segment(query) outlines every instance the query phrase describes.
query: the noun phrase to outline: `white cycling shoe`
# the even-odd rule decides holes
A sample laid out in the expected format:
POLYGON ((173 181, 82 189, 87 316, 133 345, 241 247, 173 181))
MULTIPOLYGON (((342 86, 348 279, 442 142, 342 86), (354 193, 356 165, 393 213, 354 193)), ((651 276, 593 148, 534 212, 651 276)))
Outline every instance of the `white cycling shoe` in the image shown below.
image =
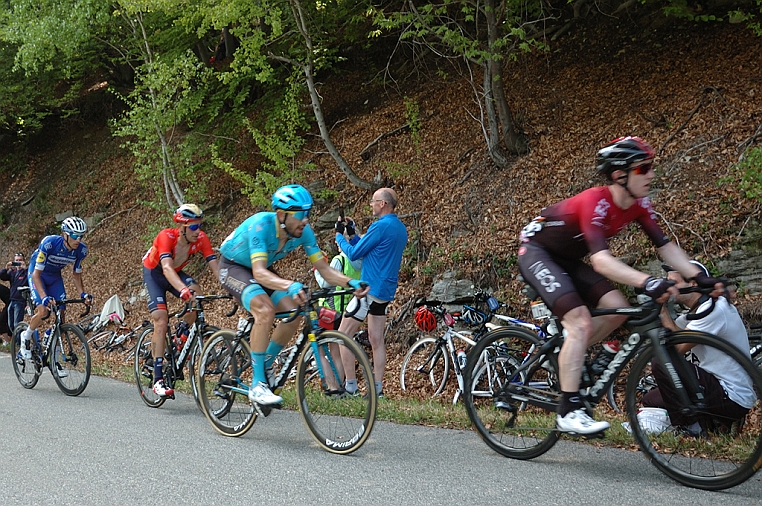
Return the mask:
POLYGON ((248 398, 252 403, 267 406, 280 405, 283 401, 282 397, 274 394, 265 382, 258 382, 249 389, 248 394, 248 398))
POLYGON ((605 421, 596 421, 586 414, 584 409, 581 408, 568 413, 563 417, 556 415, 557 427, 559 431, 572 434, 583 435, 599 434, 609 428, 610 424, 605 421))

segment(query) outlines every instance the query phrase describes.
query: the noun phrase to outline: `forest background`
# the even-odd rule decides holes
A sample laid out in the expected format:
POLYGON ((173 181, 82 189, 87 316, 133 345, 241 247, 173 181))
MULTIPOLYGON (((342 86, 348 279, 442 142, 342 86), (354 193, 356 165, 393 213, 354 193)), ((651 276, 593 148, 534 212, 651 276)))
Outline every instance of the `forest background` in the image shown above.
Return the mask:
MULTIPOLYGON (((182 202, 197 202, 208 214, 206 229, 216 247, 248 215, 268 208, 270 193, 284 182, 307 185, 317 202, 312 223, 326 252, 333 253, 332 226, 341 209, 365 230, 372 221, 368 201, 374 188, 393 185, 401 196, 398 212, 411 234, 400 275, 400 289, 391 309, 389 382, 398 374, 394 366, 417 333, 409 317, 413 301, 429 293, 433 282, 447 272, 496 294, 522 316, 528 313, 515 267, 518 232, 545 206, 602 182, 594 173, 595 152, 614 137, 638 134, 657 149, 653 201, 665 230, 691 254, 722 275, 721 261, 740 251, 746 258, 759 259, 762 179, 762 6, 759 1, 660 1, 401 1, 81 0, 5 0, 0 9, 0 254, 30 253, 44 235, 58 233, 61 214, 70 211, 91 223, 83 280, 99 305, 114 293, 132 304, 128 323, 137 324, 148 315, 141 293, 141 258, 158 231, 171 225, 171 211, 182 202)), ((643 269, 656 255, 643 233, 632 227, 610 243, 614 254, 643 269)), ((294 255, 277 266, 280 274, 309 283, 312 277, 306 258, 294 255)), ((741 281, 739 306, 748 320, 760 319, 759 291, 741 281)), ((189 268, 208 292, 221 291, 201 260, 189 268)), ((217 308, 211 321, 220 326, 235 325, 217 308)))

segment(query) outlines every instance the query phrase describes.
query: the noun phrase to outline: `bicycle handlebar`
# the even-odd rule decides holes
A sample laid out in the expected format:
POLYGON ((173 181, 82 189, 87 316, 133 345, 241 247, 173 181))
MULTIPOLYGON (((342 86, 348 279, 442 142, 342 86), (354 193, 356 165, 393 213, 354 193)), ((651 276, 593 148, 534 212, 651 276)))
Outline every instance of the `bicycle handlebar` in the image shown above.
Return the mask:
MULTIPOLYGON (((182 310, 174 315, 175 318, 181 318, 188 312, 197 308, 198 309, 203 310, 202 302, 219 300, 232 299, 232 296, 228 294, 222 295, 218 295, 215 294, 211 295, 195 295, 196 307, 193 307, 193 303, 189 301, 185 303, 185 304, 182 310)), ((226 314, 226 316, 232 316, 237 310, 237 304, 234 311, 230 314, 226 314)))
MULTIPOLYGON (((276 318, 281 318, 283 323, 289 323, 293 321, 299 316, 307 313, 313 303, 321 299, 327 298, 339 295, 353 294, 356 289, 348 288, 343 288, 339 289, 333 288, 326 288, 311 292, 307 291, 308 300, 302 305, 291 311, 276 314, 276 318)), ((351 317, 359 311, 361 305, 357 304, 353 312, 345 312, 344 317, 351 317)), ((364 288, 368 286, 366 283, 362 282, 360 287, 364 288)))

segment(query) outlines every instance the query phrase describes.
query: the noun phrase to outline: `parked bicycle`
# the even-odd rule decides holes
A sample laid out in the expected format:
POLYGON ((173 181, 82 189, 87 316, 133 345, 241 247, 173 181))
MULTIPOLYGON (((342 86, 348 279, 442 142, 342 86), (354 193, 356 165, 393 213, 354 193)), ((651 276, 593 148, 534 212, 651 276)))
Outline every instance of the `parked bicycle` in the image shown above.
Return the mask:
MULTIPOLYGON (((371 364, 363 349, 355 340, 335 330, 336 312, 316 306, 320 298, 351 294, 354 290, 324 289, 310 293, 308 301, 294 312, 276 314, 287 322, 306 314, 303 328, 282 365, 276 360, 272 376, 267 379, 273 392, 284 397, 284 404, 298 409, 311 435, 321 448, 335 454, 348 454, 360 448, 368 439, 376 418, 377 399, 371 364), (346 347, 357 359, 358 394, 349 394, 340 386, 344 376, 339 352, 340 346, 346 347), (296 366, 296 391, 284 388, 296 366)), ((253 317, 240 318, 237 331, 223 329, 216 333, 207 341, 201 354, 197 381, 204 413, 215 429, 225 436, 241 436, 251 428, 259 415, 269 416, 272 407, 252 405, 248 399, 248 391, 252 381, 252 373, 249 340, 253 317)))
POLYGON ((137 342, 136 338, 142 334, 142 331, 152 325, 149 320, 145 320, 140 324, 133 328, 126 326, 122 321, 117 319, 116 321, 119 326, 117 329, 104 330, 91 337, 88 342, 94 350, 103 351, 105 355, 114 352, 119 352, 124 356, 127 361, 134 357, 134 352, 137 348, 137 342))
MULTIPOLYGON (((218 327, 207 324, 204 309, 205 303, 218 300, 228 300, 233 298, 229 295, 195 295, 195 307, 187 302, 182 311, 172 316, 184 324, 182 318, 188 311, 193 310, 197 312, 196 321, 189 327, 182 328, 187 331, 187 342, 183 332, 172 334, 168 325, 163 370, 164 384, 173 389, 175 381, 185 380, 184 368, 188 364, 188 374, 194 399, 198 407, 202 408, 199 399, 199 391, 195 372, 202 347, 208 338, 218 331, 218 327)), ((146 405, 153 408, 157 408, 164 404, 168 397, 160 396, 153 392, 154 378, 154 364, 152 354, 153 325, 149 324, 145 327, 136 345, 134 357, 134 371, 136 384, 141 398, 146 405)))
MULTIPOLYGON (((30 389, 35 387, 45 366, 49 368, 58 387, 65 395, 76 396, 84 391, 90 379, 91 363, 89 348, 81 329, 75 324, 62 323, 62 305, 73 304, 85 304, 86 310, 80 317, 85 316, 91 308, 83 298, 54 301, 49 311, 53 318, 52 326, 40 336, 38 331, 33 332, 31 358, 25 359, 20 352, 20 341, 22 333, 30 326, 27 322, 21 322, 14 328, 11 343, 11 353, 14 371, 19 382, 25 388, 30 389)), ((27 308, 33 312, 35 307, 29 287, 23 287, 18 289, 27 300, 27 308)))
MULTIPOLYGON (((633 435, 645 456, 663 473, 685 485, 710 490, 724 489, 740 484, 754 474, 762 461, 762 433, 759 427, 762 374, 739 350, 713 335, 692 331, 669 332, 662 327, 659 316, 661 305, 651 301, 633 307, 592 310, 593 316, 618 314, 631 318, 626 325, 632 333, 602 374, 581 383, 581 398, 589 415, 624 368, 632 361, 627 378, 625 402, 633 435), (638 422, 637 413, 643 397, 654 385, 650 362, 655 355, 667 369, 676 372, 671 377, 671 386, 679 392, 685 413, 706 416, 716 406, 708 406, 694 376, 688 372, 690 356, 679 352, 677 346, 687 344, 705 346, 726 355, 750 376, 758 400, 745 420, 755 421, 755 427, 728 427, 720 423, 704 437, 687 437, 670 427, 664 430, 645 430, 638 422)), ((555 411, 561 397, 557 376, 558 356, 563 338, 560 332, 542 341, 534 333, 516 327, 505 327, 491 332, 479 340, 472 353, 477 355, 486 354, 486 360, 502 373, 489 375, 475 368, 477 361, 470 361, 466 371, 465 406, 471 422, 486 444, 504 456, 520 459, 531 459, 548 451, 560 437, 555 425, 555 411)), ((712 290, 692 287, 680 291, 708 293, 712 290)))

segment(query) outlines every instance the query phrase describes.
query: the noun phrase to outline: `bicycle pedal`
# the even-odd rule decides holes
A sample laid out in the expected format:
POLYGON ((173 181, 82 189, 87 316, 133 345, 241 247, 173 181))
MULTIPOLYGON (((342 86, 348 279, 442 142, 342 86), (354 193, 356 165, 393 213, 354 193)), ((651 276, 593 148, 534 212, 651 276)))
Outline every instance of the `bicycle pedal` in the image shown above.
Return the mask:
POLYGON ((272 407, 270 406, 264 406, 254 403, 255 410, 257 411, 260 416, 266 417, 270 415, 272 411, 272 407))

